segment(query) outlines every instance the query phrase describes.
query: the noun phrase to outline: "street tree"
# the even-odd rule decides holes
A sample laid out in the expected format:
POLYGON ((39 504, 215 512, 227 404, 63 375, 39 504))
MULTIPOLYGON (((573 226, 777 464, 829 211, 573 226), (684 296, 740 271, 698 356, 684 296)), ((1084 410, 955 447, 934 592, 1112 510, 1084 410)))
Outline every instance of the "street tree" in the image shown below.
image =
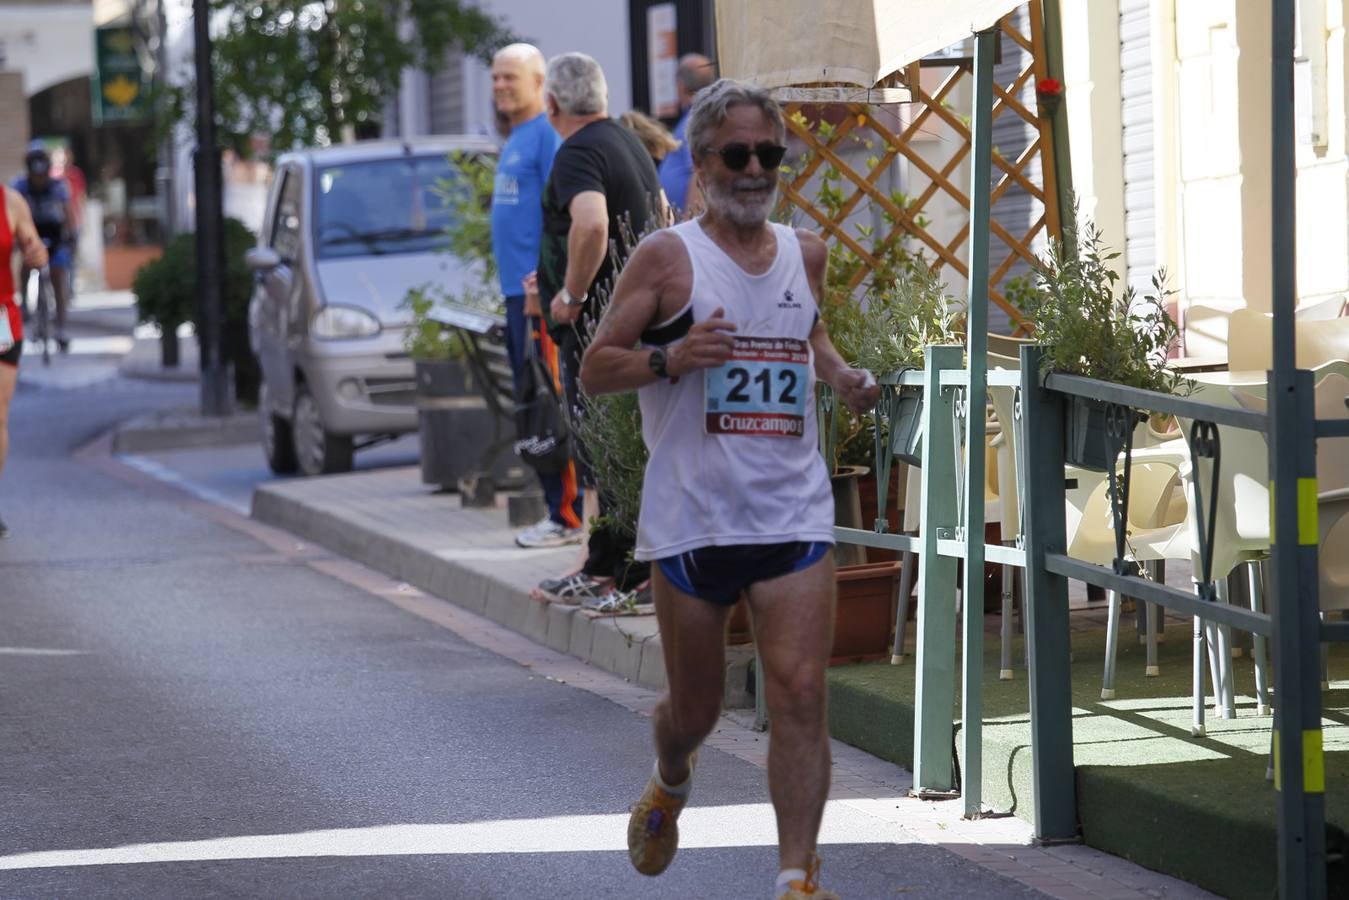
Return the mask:
POLYGON ((211 0, 214 30, 213 62, 218 120, 245 153, 248 135, 267 134, 275 151, 303 145, 322 145, 340 140, 347 129, 360 132, 379 124, 385 100, 396 91, 404 68, 415 67, 431 72, 443 65, 452 46, 489 62, 494 51, 517 39, 502 20, 478 8, 469 0, 211 0))

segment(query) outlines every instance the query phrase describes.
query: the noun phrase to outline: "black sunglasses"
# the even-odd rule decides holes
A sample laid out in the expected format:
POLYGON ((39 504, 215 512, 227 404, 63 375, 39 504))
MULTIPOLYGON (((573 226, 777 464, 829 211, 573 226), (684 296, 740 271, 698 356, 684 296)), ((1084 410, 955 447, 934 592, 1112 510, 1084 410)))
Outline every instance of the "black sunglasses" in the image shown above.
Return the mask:
POLYGON ((767 171, 775 170, 780 166, 787 151, 787 147, 767 142, 762 142, 753 147, 743 143, 729 143, 714 151, 720 157, 727 168, 737 172, 742 171, 748 166, 751 156, 757 156, 762 167, 767 171))

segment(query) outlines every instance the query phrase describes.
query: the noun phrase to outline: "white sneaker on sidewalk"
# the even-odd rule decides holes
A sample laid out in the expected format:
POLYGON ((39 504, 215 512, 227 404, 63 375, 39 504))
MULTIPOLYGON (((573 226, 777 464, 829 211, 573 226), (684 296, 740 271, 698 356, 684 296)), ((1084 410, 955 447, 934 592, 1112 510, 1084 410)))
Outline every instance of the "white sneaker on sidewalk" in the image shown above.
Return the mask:
POLYGON ((515 540, 519 546, 527 548, 556 548, 580 543, 583 537, 582 528, 569 528, 554 521, 549 517, 545 517, 537 523, 523 530, 516 535, 515 540))

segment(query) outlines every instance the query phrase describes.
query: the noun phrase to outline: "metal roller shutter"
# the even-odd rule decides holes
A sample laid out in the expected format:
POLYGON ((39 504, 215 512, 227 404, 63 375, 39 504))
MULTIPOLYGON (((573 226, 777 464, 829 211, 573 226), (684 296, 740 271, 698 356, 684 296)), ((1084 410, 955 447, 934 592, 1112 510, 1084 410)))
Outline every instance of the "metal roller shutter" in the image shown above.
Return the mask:
POLYGON ((463 52, 457 48, 450 51, 442 68, 430 76, 428 86, 429 124, 431 134, 462 134, 465 128, 463 52))
MULTIPOLYGON (((1156 232, 1154 116, 1152 98, 1152 64, 1149 0, 1120 0, 1120 41, 1123 141, 1125 230, 1124 245, 1127 283, 1141 293, 1148 291, 1158 262, 1156 232)), ((1107 241, 1118 240, 1107 235, 1107 241)))

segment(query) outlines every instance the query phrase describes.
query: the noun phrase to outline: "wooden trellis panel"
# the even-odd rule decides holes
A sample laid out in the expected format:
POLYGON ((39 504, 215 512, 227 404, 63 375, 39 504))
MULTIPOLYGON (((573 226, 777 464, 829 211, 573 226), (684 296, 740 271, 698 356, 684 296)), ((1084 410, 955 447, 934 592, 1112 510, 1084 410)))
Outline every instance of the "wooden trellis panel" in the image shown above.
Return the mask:
MULTIPOLYGON (((941 238, 926 227, 927 213, 941 198, 952 200, 967 212, 970 206, 968 188, 952 180, 972 149, 969 120, 952 109, 950 99, 959 86, 973 75, 970 63, 954 61, 931 94, 924 90, 917 63, 908 69, 903 79, 912 94, 912 114, 902 128, 886 127, 866 104, 845 104, 846 114, 826 138, 800 115, 802 104, 788 104, 788 128, 808 148, 805 164, 784 174, 781 185, 784 197, 820 228, 826 240, 843 244, 866 264, 856 279, 859 283, 879 261, 847 221, 868 202, 895 220, 889 235, 878 233, 873 236, 885 240, 905 236, 910 247, 922 250, 935 266, 946 265, 968 279, 967 250, 968 218, 952 237, 941 238), (812 183, 826 165, 839 170, 841 184, 852 193, 834 214, 807 197, 812 183), (917 174, 902 207, 877 182, 902 157, 917 174), (917 146, 917 139, 934 126, 943 126, 955 137, 942 145, 950 155, 938 165, 917 146), (841 156, 843 148, 860 140, 876 148, 864 166, 855 169, 841 156)), ((1000 20, 1004 49, 1024 49, 1017 67, 1000 66, 994 85, 993 121, 1010 116, 1024 123, 1030 140, 1014 160, 994 151, 989 293, 990 301, 1006 312, 1017 334, 1027 330, 1020 314, 999 289, 1018 262, 1034 262, 1033 244, 1042 237, 1057 238, 1060 234, 1050 117, 1040 114, 1034 99, 1037 82, 1047 76, 1041 0, 1030 0, 1026 6, 1000 20), (1027 229, 1011 231, 997 219, 998 201, 1015 186, 1031 197, 1034 213, 1027 229)))

